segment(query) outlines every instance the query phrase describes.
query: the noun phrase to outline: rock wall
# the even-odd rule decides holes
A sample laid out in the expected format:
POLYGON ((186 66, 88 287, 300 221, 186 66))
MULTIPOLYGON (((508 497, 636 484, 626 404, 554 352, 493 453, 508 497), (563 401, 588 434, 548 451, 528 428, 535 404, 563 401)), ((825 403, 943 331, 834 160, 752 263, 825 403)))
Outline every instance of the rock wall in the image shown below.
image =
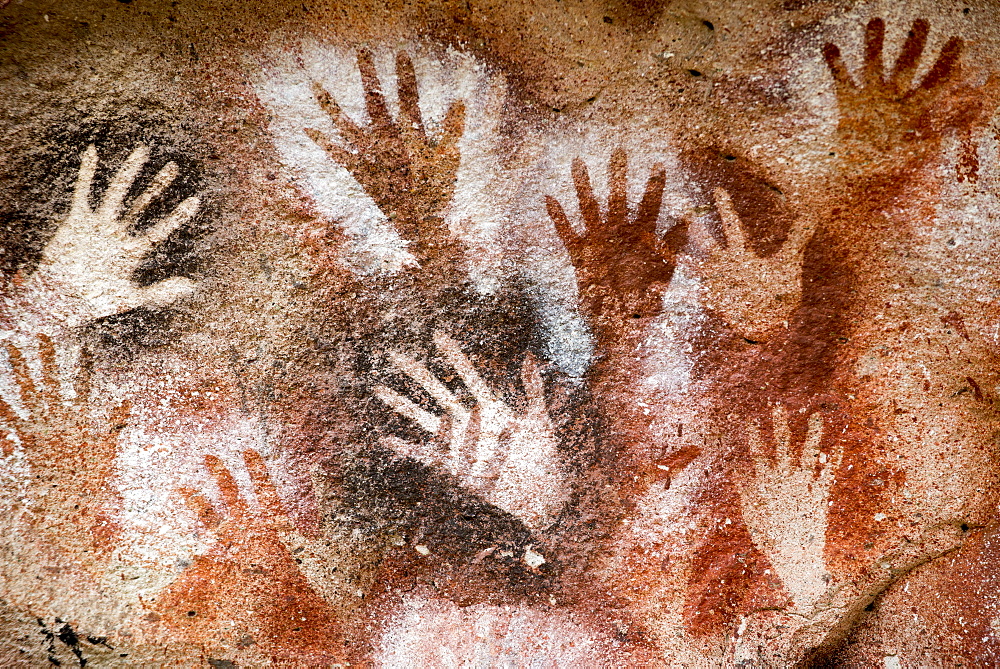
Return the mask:
POLYGON ((988 666, 1000 662, 1000 414, 1000 184, 998 131, 1000 7, 991 2, 489 0, 232 2, 228 0, 12 0, 0 9, 0 164, 0 525, 0 666, 188 666, 988 666))

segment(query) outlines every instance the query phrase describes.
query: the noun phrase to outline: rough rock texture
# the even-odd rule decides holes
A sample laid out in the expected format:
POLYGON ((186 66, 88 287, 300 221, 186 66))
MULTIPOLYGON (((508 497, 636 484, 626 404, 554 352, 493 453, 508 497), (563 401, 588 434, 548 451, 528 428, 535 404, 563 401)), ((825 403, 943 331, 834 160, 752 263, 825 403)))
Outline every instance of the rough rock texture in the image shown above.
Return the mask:
POLYGON ((986 666, 1000 663, 1000 216, 997 115, 1000 104, 1000 6, 981 2, 470 0, 236 3, 223 0, 12 0, 0 9, 0 176, 0 422, 0 665, 211 666, 986 666))

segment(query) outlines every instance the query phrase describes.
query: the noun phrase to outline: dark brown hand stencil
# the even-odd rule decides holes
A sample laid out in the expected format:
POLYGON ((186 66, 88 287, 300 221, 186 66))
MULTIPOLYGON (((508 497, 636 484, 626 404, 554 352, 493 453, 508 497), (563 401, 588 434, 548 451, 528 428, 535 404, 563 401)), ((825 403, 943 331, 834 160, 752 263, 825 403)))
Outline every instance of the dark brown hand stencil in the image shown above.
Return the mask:
POLYGON ((610 192, 606 214, 602 215, 593 191, 586 165, 579 157, 572 162, 572 174, 586 231, 579 235, 572 227, 563 208, 555 198, 546 195, 548 213, 569 253, 576 272, 583 310, 600 343, 606 345, 616 340, 631 321, 656 315, 660 311, 661 294, 671 280, 676 264, 676 255, 687 239, 687 222, 678 223, 662 238, 657 237, 656 230, 665 184, 665 172, 662 164, 654 166, 643 197, 634 215, 630 217, 627 210, 627 155, 620 147, 612 153, 609 165, 610 192))
MULTIPOLYGON (((967 128, 979 118, 986 90, 961 83, 959 76, 963 42, 959 37, 951 37, 943 47, 937 60, 919 83, 914 83, 914 77, 926 45, 929 29, 928 21, 919 19, 914 22, 902 47, 900 55, 891 71, 887 74, 883 65, 884 21, 877 17, 868 22, 865 37, 864 60, 858 85, 848 72, 837 46, 829 43, 823 47, 823 54, 834 79, 840 115, 839 131, 844 139, 864 142, 883 152, 907 146, 913 151, 915 142, 936 143, 947 128, 967 128)), ((987 85, 992 91, 997 86, 992 77, 987 85)))
POLYGON ((426 132, 419 108, 417 82, 412 60, 404 53, 399 53, 396 62, 400 119, 393 119, 387 106, 371 53, 362 49, 357 58, 363 85, 370 124, 363 129, 345 114, 331 95, 316 82, 313 87, 317 101, 333 121, 345 145, 333 141, 315 129, 306 129, 308 136, 351 173, 384 214, 392 221, 400 235, 411 243, 409 248, 421 263, 456 253, 457 245, 450 237, 443 215, 453 196, 460 155, 458 144, 464 130, 465 106, 462 100, 452 102, 443 121, 440 137, 434 141, 426 132))

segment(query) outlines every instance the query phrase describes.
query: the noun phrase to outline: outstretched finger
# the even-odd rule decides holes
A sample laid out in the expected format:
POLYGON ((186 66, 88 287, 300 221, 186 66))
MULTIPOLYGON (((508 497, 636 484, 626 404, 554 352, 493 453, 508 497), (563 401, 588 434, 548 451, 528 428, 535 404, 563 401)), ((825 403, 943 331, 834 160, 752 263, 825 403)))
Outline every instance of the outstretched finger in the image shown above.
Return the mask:
POLYGON ((279 494, 264 460, 258 451, 251 449, 243 450, 243 457, 248 473, 253 484, 258 503, 262 511, 273 519, 283 519, 285 515, 285 510, 279 494))
POLYGON ((466 106, 464 100, 455 100, 450 105, 442 123, 442 134, 436 148, 437 155, 444 155, 456 152, 458 143, 464 133, 466 110, 466 106))
POLYGON ((192 488, 188 487, 180 487, 176 491, 184 501, 186 506, 190 509, 201 522, 210 528, 215 528, 221 523, 222 519, 215 507, 206 497, 192 488))
POLYGON ((464 433, 459 441, 460 452, 456 454, 457 460, 471 467, 470 473, 474 475, 482 475, 488 472, 483 468, 489 466, 493 459, 490 453, 483 452, 483 448, 489 448, 481 438, 482 416, 482 407, 477 404, 472 410, 466 423, 464 433))
POLYGON ((9 429, 0 424, 0 452, 4 457, 8 457, 13 453, 17 446, 17 443, 9 429))
POLYGON ((429 371, 427 367, 408 355, 394 351, 390 351, 388 357, 395 367, 415 381, 436 401, 447 411, 457 416, 463 413, 464 409, 449 389, 429 371))
POLYGON ((405 397, 388 387, 380 385, 374 389, 375 396, 392 409, 401 415, 413 421, 426 431, 433 435, 437 435, 442 432, 442 420, 432 413, 421 408, 405 397))
POLYGON ((445 453, 450 451, 452 446, 456 422, 453 415, 446 413, 438 418, 439 423, 436 431, 433 435, 430 443, 441 453, 445 453))
POLYGON ((727 248, 732 255, 744 256, 748 253, 747 244, 739 217, 733 206, 729 195, 723 188, 715 188, 713 194, 721 220, 727 248))
POLYGON ((801 459, 802 468, 810 473, 814 472, 819 462, 819 457, 823 433, 823 416, 818 412, 809 415, 807 435, 803 447, 801 459))
POLYGON ((210 473, 217 483, 222 499, 228 510, 230 517, 246 515, 248 510, 245 502, 239 493, 239 488, 232 474, 219 457, 212 455, 205 455, 205 464, 210 473))
POLYGON ((153 226, 145 232, 145 238, 150 247, 167 239, 171 233, 189 221, 197 212, 200 207, 201 201, 199 197, 193 195, 181 202, 168 217, 153 226))
POLYGON ((135 200, 123 218, 123 225, 127 227, 133 225, 138 218, 151 202, 157 198, 171 185, 178 175, 179 170, 175 162, 170 162, 159 171, 145 191, 135 200))
POLYGON ((694 220, 688 213, 682 220, 688 223, 689 229, 693 229, 695 237, 695 242, 700 250, 712 257, 721 252, 721 247, 714 233, 708 223, 704 220, 700 218, 694 220))
POLYGON ((579 158, 574 158, 571 167, 571 172, 578 198, 580 212, 588 232, 595 232, 601 228, 601 222, 599 205, 594 195, 587 167, 583 160, 579 158))
POLYGON ((29 367, 24 356, 18 348, 9 343, 5 343, 8 361, 11 366, 14 380, 19 391, 22 403, 32 417, 38 418, 43 408, 39 394, 31 377, 29 367))
POLYGON ((381 88, 381 84, 376 69, 372 53, 368 49, 363 49, 358 52, 357 61, 361 75, 365 96, 367 112, 373 125, 384 127, 391 126, 392 122, 381 88))
POLYGON ((865 35, 865 47, 863 73, 863 86, 877 86, 883 84, 884 68, 882 55, 883 51, 885 28, 884 21, 880 18, 874 18, 867 24, 865 35))
POLYGON ((103 469, 109 474, 118 453, 118 443, 124 430, 127 425, 132 414, 132 404, 129 400, 125 400, 110 410, 107 419, 107 429, 103 431, 91 446, 90 458, 92 463, 99 469, 103 469))
POLYGON ((786 263, 790 262, 804 253, 806 247, 811 240, 816 229, 810 220, 803 218, 796 220, 788 234, 782 249, 783 256, 786 263))
POLYGON ((54 406, 62 402, 60 387, 59 372, 54 342, 47 334, 39 334, 39 355, 41 363, 41 374, 43 385, 41 395, 48 406, 54 406))
POLYGON ((747 486, 743 489, 743 495, 755 506, 761 505, 762 499, 762 495, 766 495, 765 491, 760 489, 761 485, 766 481, 771 471, 771 459, 767 457, 754 457, 753 459, 757 485, 747 486))
POLYGON ((194 281, 185 277, 172 277, 141 289, 135 293, 131 301, 130 308, 136 308, 146 306, 161 308, 167 307, 179 300, 189 296, 195 291, 196 285, 194 281))
MULTIPOLYGON (((356 146, 360 145, 363 133, 360 127, 347 115, 343 112, 339 105, 324 87, 317 82, 313 82, 312 89, 314 96, 321 108, 333 122, 342 138, 356 146)), ((315 133, 315 130, 307 129, 306 132, 314 141, 318 141, 311 133, 315 133)))
POLYGON ((839 48, 835 44, 828 43, 823 46, 822 53, 824 58, 834 80, 835 90, 838 100, 842 100, 856 90, 855 84, 848 71, 846 66, 843 61, 839 48))
POLYGON ((537 358, 529 351, 525 356, 521 371, 522 381, 528 404, 528 412, 532 414, 543 414, 547 412, 544 383, 537 358))
MULTIPOLYGON (((23 438, 27 426, 25 422, 8 402, 0 397, 0 424, 4 425, 15 432, 19 438, 23 438)), ((0 430, 4 429, 0 426, 0 430)), ((5 435, 7 430, 4 430, 5 435)))
POLYGON ((842 440, 836 440, 828 457, 828 460, 821 471, 820 480, 823 486, 828 489, 833 482, 837 473, 840 468, 844 451, 844 444, 842 440))
POLYGON ((95 474, 103 481, 107 481, 111 474, 119 451, 118 444, 131 416, 132 406, 130 400, 125 400, 116 407, 111 408, 107 420, 107 429, 101 431, 91 443, 88 454, 88 458, 95 474))
POLYGON ((772 412, 772 428, 775 445, 775 452, 780 471, 787 472, 791 463, 791 433, 788 421, 787 410, 780 404, 774 406, 772 412))
POLYGON ((429 444, 410 442, 389 434, 381 439, 381 444, 387 447, 401 457, 414 459, 428 466, 437 467, 449 465, 442 453, 429 444))
POLYGON ((949 82, 955 75, 959 67, 964 42, 959 38, 953 36, 944 46, 938 59, 932 68, 920 83, 919 90, 930 92, 949 82))
POLYGON ((567 250, 574 265, 578 262, 582 245, 582 237, 576 233, 569 221, 562 206, 553 196, 545 195, 545 201, 548 214, 554 225, 559 236, 567 250))
POLYGON ((93 355, 88 346, 85 344, 81 346, 78 359, 76 366, 77 371, 74 381, 74 390, 77 403, 85 402, 90 396, 91 388, 91 379, 93 371, 93 355))
POLYGON ((124 199, 139 173, 149 158, 149 148, 145 145, 140 144, 124 162, 115 175, 105 193, 103 201, 98 210, 98 214, 109 232, 118 232, 122 226, 121 221, 117 219, 124 199))
POLYGON ((399 52, 396 59, 396 66, 399 104, 401 113, 400 125, 405 123, 418 134, 421 139, 426 140, 426 135, 419 107, 419 96, 416 76, 412 60, 406 52, 399 52))
POLYGON ((764 476, 768 468, 769 457, 765 453, 765 449, 761 435, 760 424, 756 421, 750 424, 747 437, 750 454, 754 454, 753 460, 757 477, 760 478, 764 476))
POLYGON ((71 207, 71 215, 82 215, 90 212, 89 198, 98 160, 95 144, 90 144, 81 156, 81 163, 77 179, 75 183, 71 207))
POLYGON ((337 163, 346 168, 353 173, 357 170, 358 157, 357 155, 334 143, 319 131, 311 128, 307 128, 303 130, 307 136, 322 149, 331 158, 337 163))
POLYGON ((925 47, 929 31, 929 23, 922 19, 917 19, 913 24, 904 43, 891 76, 891 80, 900 93, 905 92, 909 87, 919 64, 919 61, 925 47))
POLYGON ((642 199, 637 210, 635 225, 639 230, 649 233, 655 233, 659 217, 666 180, 664 166, 658 163, 654 166, 650 176, 642 199))
POLYGON ((613 151, 609 162, 609 188, 608 209, 606 219, 609 228, 616 228, 625 224, 627 211, 627 153, 619 147, 613 151))
POLYGON ((433 340, 436 346, 442 353, 446 361, 454 368, 478 403, 491 403, 496 401, 492 391, 479 375, 468 358, 461 349, 459 343, 440 330, 435 330, 433 340))

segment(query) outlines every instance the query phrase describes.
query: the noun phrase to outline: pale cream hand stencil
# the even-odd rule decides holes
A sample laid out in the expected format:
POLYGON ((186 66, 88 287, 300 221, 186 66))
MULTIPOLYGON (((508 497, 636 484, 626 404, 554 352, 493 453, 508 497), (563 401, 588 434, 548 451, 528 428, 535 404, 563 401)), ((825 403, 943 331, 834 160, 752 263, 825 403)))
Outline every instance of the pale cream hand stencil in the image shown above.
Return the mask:
POLYGON ((744 234, 742 224, 725 189, 717 188, 713 193, 722 224, 725 241, 724 247, 716 243, 708 230, 703 228, 701 236, 708 243, 707 258, 699 262, 697 269, 709 295, 709 307, 720 314, 733 329, 749 339, 765 339, 769 333, 785 325, 799 302, 802 290, 802 268, 804 251, 814 232, 814 228, 801 220, 792 228, 782 248, 771 256, 759 257, 750 246, 744 234))
POLYGON ((820 452, 823 429, 823 417, 816 412, 809 416, 807 435, 799 458, 792 453, 792 439, 786 409, 776 405, 772 416, 774 447, 774 458, 758 455, 768 451, 764 443, 759 424, 751 425, 749 443, 755 457, 755 480, 746 482, 740 489, 743 517, 756 546, 766 554, 792 597, 797 611, 808 613, 826 590, 829 577, 825 568, 824 551, 830 490, 842 456, 842 445, 830 456, 820 452))
POLYGON ((171 161, 161 169, 144 192, 123 212, 124 199, 149 157, 149 148, 141 144, 129 156, 112 179, 97 209, 90 208, 89 199, 98 162, 97 149, 91 144, 83 154, 69 213, 45 248, 38 269, 28 278, 26 289, 58 295, 54 302, 65 307, 65 325, 76 326, 92 320, 146 306, 163 307, 192 292, 194 285, 190 279, 175 276, 144 288, 133 281, 132 276, 150 250, 195 215, 201 203, 198 197, 188 197, 168 216, 140 234, 134 234, 130 229, 144 210, 170 186, 178 174, 178 166, 171 161))
POLYGON ((408 355, 398 352, 389 353, 393 366, 423 387, 445 411, 444 417, 438 417, 386 386, 377 386, 375 395, 398 413, 412 420, 436 437, 428 443, 412 443, 393 437, 387 439, 390 446, 401 455, 441 468, 459 480, 462 485, 518 518, 531 530, 540 530, 553 522, 569 494, 558 451, 558 441, 546 404, 543 381, 536 360, 529 353, 522 366, 522 380, 527 398, 527 407, 519 413, 497 397, 479 375, 456 341, 438 331, 434 337, 435 344, 445 360, 458 374, 476 401, 475 408, 467 409, 451 391, 422 364, 408 355))

